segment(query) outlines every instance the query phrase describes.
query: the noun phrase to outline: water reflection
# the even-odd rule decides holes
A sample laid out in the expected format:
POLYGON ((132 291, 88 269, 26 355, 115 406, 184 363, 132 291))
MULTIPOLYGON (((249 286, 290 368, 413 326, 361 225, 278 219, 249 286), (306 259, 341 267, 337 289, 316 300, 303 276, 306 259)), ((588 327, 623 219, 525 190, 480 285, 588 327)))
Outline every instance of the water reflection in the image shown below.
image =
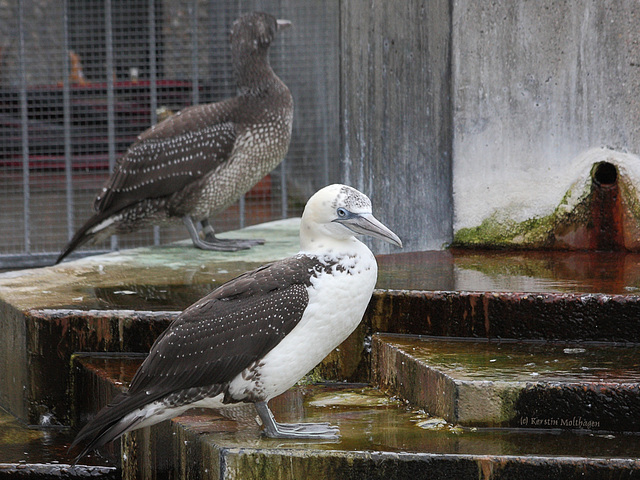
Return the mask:
POLYGON ((181 418, 180 422, 191 429, 196 424, 200 433, 212 435, 211 441, 224 448, 271 448, 356 451, 494 455, 569 455, 607 458, 637 456, 640 446, 640 436, 626 435, 622 436, 581 434, 569 431, 531 431, 488 429, 468 429, 444 423, 441 419, 433 419, 440 426, 436 428, 424 428, 425 421, 433 418, 421 411, 412 408, 403 402, 386 397, 376 389, 363 386, 322 386, 316 385, 295 388, 270 402, 275 417, 282 422, 328 422, 339 426, 342 437, 338 442, 295 442, 262 438, 257 428, 235 427, 233 423, 223 422, 221 418, 211 411, 193 412, 181 418), (328 395, 335 399, 332 403, 326 401, 328 395), (191 420, 191 415, 198 415, 198 421, 191 420))
MULTIPOLYGON (((72 462, 74 455, 69 454, 67 450, 76 433, 67 428, 38 428, 25 426, 4 410, 0 409, 0 452, 2 452, 2 462, 8 464, 12 463, 43 464, 68 464, 72 462)), ((83 465, 109 465, 108 459, 98 458, 94 455, 89 455, 83 461, 83 465)))
POLYGON ((465 291, 591 293, 620 294, 626 295, 640 293, 640 254, 617 252, 528 251, 482 251, 456 249, 452 250, 406 253, 381 256, 377 259, 381 268, 377 288, 392 289, 465 291))
MULTIPOLYGON (((633 295, 640 294, 640 254, 613 252, 509 251, 475 251, 458 249, 454 250, 405 253, 378 256, 379 274, 377 289, 438 291, 595 293, 633 295)), ((137 276, 126 275, 127 281, 97 288, 90 282, 76 284, 72 293, 75 304, 55 306, 60 308, 155 310, 182 310, 228 280, 260 265, 251 263, 221 263, 217 262, 178 273, 160 267, 139 272, 137 276)), ((117 279, 118 271, 112 273, 117 279)))
POLYGON ((596 344, 583 344, 576 348, 561 344, 541 342, 484 341, 480 339, 469 340, 459 339, 445 339, 438 337, 425 337, 419 338, 396 335, 379 335, 380 339, 441 371, 448 372, 458 380, 522 381, 543 380, 549 382, 580 382, 635 383, 640 382, 640 345, 623 346, 596 344))

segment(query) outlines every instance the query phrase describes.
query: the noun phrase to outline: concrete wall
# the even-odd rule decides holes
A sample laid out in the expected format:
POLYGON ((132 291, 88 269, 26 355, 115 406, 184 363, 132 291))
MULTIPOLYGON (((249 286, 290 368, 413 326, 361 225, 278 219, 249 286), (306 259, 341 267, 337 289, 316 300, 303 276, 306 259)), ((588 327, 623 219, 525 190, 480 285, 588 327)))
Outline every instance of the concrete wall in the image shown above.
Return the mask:
POLYGON ((343 140, 343 179, 371 195, 381 216, 406 241, 406 250, 439 248, 463 230, 466 239, 470 229, 495 221, 525 229, 531 220, 549 219, 567 197, 581 193, 570 189, 589 175, 595 162, 610 161, 623 173, 637 171, 640 131, 640 4, 636 0, 570 2, 497 0, 489 3, 469 0, 388 2, 355 0, 341 3, 341 111, 343 140))
MULTIPOLYGON (((453 4, 453 79, 452 100, 454 104, 453 194, 455 209, 454 231, 478 225, 492 215, 500 222, 519 222, 548 215, 558 206, 572 184, 587 173, 592 165, 584 165, 585 152, 600 147, 636 154, 640 152, 640 5, 636 0, 570 2, 501 0, 490 2, 456 0, 453 4)), ((638 158, 631 156, 626 161, 629 168, 638 158)), ((607 151, 603 150, 600 160, 607 160, 607 151)), ((626 162, 615 152, 616 162, 626 162)))
MULTIPOLYGON (((426 2, 411 0, 401 2, 351 0, 341 2, 341 62, 340 91, 343 151, 342 180, 360 189, 371 197, 376 215, 402 238, 406 250, 439 249, 451 239, 452 204, 451 193, 451 144, 452 140, 451 107, 449 96, 450 74, 450 2, 443 0, 426 2)), ((398 249, 376 241, 375 252, 386 252, 398 249)))

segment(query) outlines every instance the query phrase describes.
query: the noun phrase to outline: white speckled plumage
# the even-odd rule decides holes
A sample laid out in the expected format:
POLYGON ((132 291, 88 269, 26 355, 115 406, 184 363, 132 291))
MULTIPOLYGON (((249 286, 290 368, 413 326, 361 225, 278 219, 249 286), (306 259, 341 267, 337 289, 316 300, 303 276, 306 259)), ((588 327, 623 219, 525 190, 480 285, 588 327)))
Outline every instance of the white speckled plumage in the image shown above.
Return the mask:
POLYGON ((335 438, 338 429, 321 424, 286 425, 275 422, 266 403, 292 386, 352 333, 361 320, 377 280, 377 264, 372 252, 354 235, 368 234, 401 246, 399 238, 372 216, 370 199, 355 189, 342 185, 332 185, 317 192, 307 203, 300 225, 301 253, 246 273, 223 285, 185 310, 158 339, 132 381, 128 392, 117 397, 82 430, 74 442, 89 441, 82 454, 113 439, 127 431, 156 423, 179 414, 192 407, 201 406, 219 408, 240 403, 254 403, 265 426, 265 434, 282 438, 335 438))
MULTIPOLYGON (((350 335, 360 322, 371 297, 377 277, 377 265, 371 252, 362 244, 363 248, 361 252, 350 252, 354 256, 341 258, 329 271, 321 271, 318 275, 311 278, 311 285, 306 288, 309 296, 308 304, 300 321, 290 333, 253 368, 256 374, 248 379, 246 374, 237 376, 229 385, 229 394, 240 397, 259 392, 265 400, 271 399, 287 390, 317 365, 350 335), (344 271, 335 267, 345 267, 344 271), (354 268, 349 268, 348 263, 352 264, 354 268)), ((326 264, 331 265, 332 259, 326 264)))

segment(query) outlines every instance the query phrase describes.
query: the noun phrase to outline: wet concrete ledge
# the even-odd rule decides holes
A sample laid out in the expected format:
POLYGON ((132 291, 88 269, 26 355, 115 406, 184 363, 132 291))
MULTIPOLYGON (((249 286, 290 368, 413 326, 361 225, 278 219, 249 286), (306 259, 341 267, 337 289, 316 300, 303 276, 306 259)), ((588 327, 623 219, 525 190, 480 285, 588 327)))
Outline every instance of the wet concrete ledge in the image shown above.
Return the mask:
MULTIPOLYGON (((146 352, 167 324, 181 310, 223 282, 253 267, 297 252, 299 219, 291 219, 249 228, 228 235, 266 238, 268 244, 243 252, 225 253, 205 252, 192 248, 188 241, 165 246, 136 249, 91 257, 52 267, 0 274, 0 328, 7 333, 0 338, 0 404, 29 424, 38 424, 43 415, 53 416, 55 422, 68 424, 68 360, 74 351, 109 351, 146 352)), ((382 332, 461 337, 630 342, 640 342, 640 270, 639 254, 590 254, 571 252, 495 252, 447 251, 388 255, 379 258, 380 272, 378 286, 361 326, 339 349, 332 353, 314 373, 317 378, 367 382, 369 378, 369 344, 372 333, 382 332), (530 289, 527 294, 515 289, 530 289)))
MULTIPOLYGON (((515 457, 494 455, 480 456, 467 455, 393 452, 335 452, 288 450, 283 449, 277 451, 245 448, 231 449, 206 443, 202 448, 202 457, 218 457, 218 462, 212 461, 211 468, 221 467, 219 477, 209 476, 208 472, 195 472, 199 465, 190 461, 181 466, 179 471, 187 473, 184 478, 259 479, 269 478, 295 480, 303 478, 337 478, 393 480, 416 479, 432 480, 441 479, 475 480, 479 478, 533 480, 544 478, 583 479, 599 479, 640 478, 640 464, 635 460, 618 459, 515 457)), ((185 459, 193 458, 193 452, 186 447, 178 454, 185 459)), ((178 438, 191 438, 186 434, 178 438)))
POLYGON ((22 312, 35 309, 122 310, 181 310, 217 286, 245 271, 271 261, 295 254, 299 248, 298 236, 300 219, 294 218, 248 227, 240 231, 220 233, 221 238, 240 236, 246 238, 263 238, 267 243, 251 249, 235 252, 212 252, 193 248, 190 240, 160 246, 139 248, 88 257, 48 267, 0 273, 0 300, 22 312))
POLYGON ((618 346, 599 343, 574 345, 533 342, 472 341, 457 339, 382 334, 374 336, 372 344, 372 368, 373 384, 457 425, 472 427, 503 427, 520 429, 579 430, 591 433, 626 432, 640 435, 640 422, 636 414, 640 409, 640 369, 637 363, 639 346, 618 346))
MULTIPOLYGON (((69 360, 74 351, 146 353, 157 336, 182 309, 223 282, 253 267, 297 252, 297 219, 245 229, 242 235, 267 238, 268 246, 231 254, 218 255, 193 249, 189 243, 140 249, 88 258, 53 267, 0 274, 0 361, 0 402, 27 423, 38 425, 45 421, 67 425, 71 422, 73 401, 69 400, 69 360)), ((370 380, 371 336, 376 332, 407 333, 478 338, 549 339, 580 342, 586 340, 640 343, 640 328, 638 256, 624 255, 585 256, 580 254, 521 255, 437 252, 379 257, 380 273, 378 287, 361 326, 313 372, 313 379, 366 382, 370 380)))
MULTIPOLYGON (((218 285, 252 268, 297 252, 299 219, 289 219, 244 229, 241 234, 248 238, 264 238, 268 244, 247 251, 235 252, 206 252, 193 248, 189 241, 157 247, 134 249, 86 258, 51 267, 24 270, 0 274, 0 330, 4 333, 0 338, 0 405, 29 425, 40 425, 44 416, 53 424, 69 424, 69 360, 72 353, 78 351, 105 352, 147 352, 157 337, 180 311, 209 292, 218 285)), ((220 236, 234 236, 234 231, 220 236)))
MULTIPOLYGON (((462 430, 362 384, 297 386, 269 403, 277 419, 284 422, 327 421, 340 427, 343 438, 337 442, 296 442, 268 439, 261 436, 252 407, 239 408, 222 416, 213 410, 196 409, 170 421, 125 435, 121 442, 123 479, 150 478, 231 479, 370 478, 374 479, 433 478, 461 479, 496 478, 540 479, 545 478, 640 478, 640 462, 634 457, 640 447, 640 437, 615 437, 588 434, 508 431, 462 430)), ((106 404, 112 393, 125 387, 137 365, 133 356, 115 357, 86 355, 75 357, 76 386, 85 382, 90 389, 102 384, 96 397, 106 404)), ((78 402, 81 408, 87 407, 86 403, 78 402)))
POLYGON ((372 331, 454 337, 503 338, 535 340, 589 341, 600 341, 640 343, 640 295, 626 295, 559 293, 478 292, 458 291, 377 290, 367 311, 366 319, 371 325, 372 331))
POLYGON ((59 464, 44 464, 0 463, 0 480, 35 480, 84 479, 113 480, 117 480, 121 479, 119 470, 114 467, 88 466, 74 466, 59 464))
MULTIPOLYGON (((336 351, 332 352, 314 374, 319 378, 352 381, 368 381, 370 373, 368 344, 373 333, 380 332, 456 337, 499 338, 574 341, 603 341, 640 343, 640 297, 585 294, 538 294, 390 291, 379 289, 375 292, 362 324, 336 351)), ((29 424, 39 424, 42 415, 53 416, 58 423, 68 424, 68 361, 73 352, 147 352, 157 337, 180 312, 168 311, 39 309, 22 312, 4 303, 0 320, 3 331, 10 332, 0 340, 4 354, 0 352, 0 379, 5 378, 0 395, 1 404, 29 424)))
POLYGON ((20 333, 12 333, 2 337, 1 344, 3 349, 0 376, 3 386, 0 390, 0 404, 27 424, 42 425, 44 417, 49 425, 69 425, 69 414, 71 406, 68 394, 70 390, 69 361, 74 352, 82 351, 99 352, 147 352, 157 337, 180 312, 150 312, 127 310, 45 310, 14 311, 12 316, 1 316, 0 321, 4 332, 20 329, 20 333))

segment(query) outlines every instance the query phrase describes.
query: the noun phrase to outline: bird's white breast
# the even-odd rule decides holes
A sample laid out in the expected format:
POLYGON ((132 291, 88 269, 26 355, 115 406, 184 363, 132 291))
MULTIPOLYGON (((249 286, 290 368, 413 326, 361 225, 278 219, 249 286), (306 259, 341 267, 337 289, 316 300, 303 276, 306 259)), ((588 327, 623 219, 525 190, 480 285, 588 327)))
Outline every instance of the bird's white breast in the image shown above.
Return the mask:
POLYGON ((377 278, 377 266, 374 256, 363 244, 356 254, 342 257, 339 262, 329 270, 323 270, 313 278, 308 288, 309 302, 300 322, 286 337, 255 366, 251 375, 244 372, 231 383, 229 391, 236 398, 243 396, 244 392, 251 391, 268 400, 282 393, 292 386, 319 363, 352 333, 361 321, 372 294, 377 278))

